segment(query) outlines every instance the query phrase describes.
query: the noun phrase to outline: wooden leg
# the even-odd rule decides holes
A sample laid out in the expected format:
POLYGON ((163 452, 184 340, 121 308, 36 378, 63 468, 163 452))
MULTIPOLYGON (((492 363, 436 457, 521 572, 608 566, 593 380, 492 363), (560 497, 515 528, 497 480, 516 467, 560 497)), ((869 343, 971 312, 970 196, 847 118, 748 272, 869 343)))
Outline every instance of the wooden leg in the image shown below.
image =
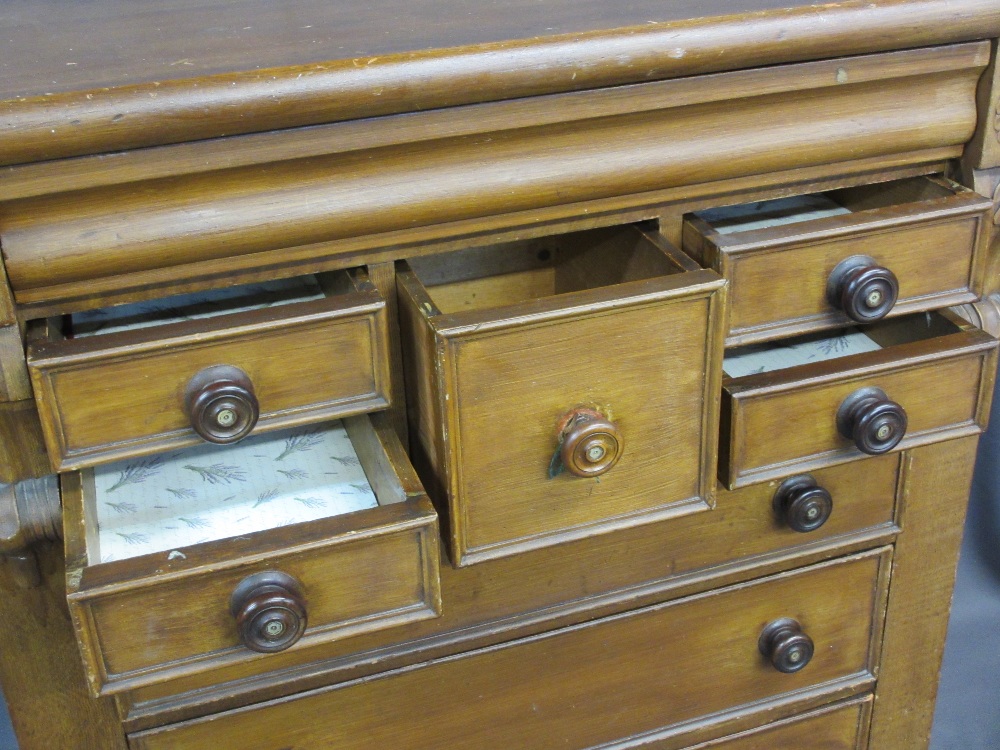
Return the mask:
POLYGON ((95 700, 88 694, 65 600, 63 557, 60 544, 43 544, 35 547, 41 573, 40 585, 33 588, 19 587, 8 562, 0 560, 0 645, 0 679, 21 750, 124 750, 127 746, 112 700, 95 700))
POLYGON ((908 473, 899 508, 901 532, 894 554, 888 605, 888 615, 871 729, 870 750, 917 750, 928 746, 960 546, 978 439, 967 438, 919 448, 908 454, 908 473))

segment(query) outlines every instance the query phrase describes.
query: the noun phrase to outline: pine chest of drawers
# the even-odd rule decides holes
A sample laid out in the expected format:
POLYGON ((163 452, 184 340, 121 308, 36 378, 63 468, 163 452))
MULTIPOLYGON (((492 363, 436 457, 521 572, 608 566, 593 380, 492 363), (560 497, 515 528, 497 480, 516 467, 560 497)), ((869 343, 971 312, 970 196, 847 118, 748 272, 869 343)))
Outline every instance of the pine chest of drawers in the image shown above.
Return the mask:
POLYGON ((25 3, 0 19, 9 40, 0 95, 0 508, 5 606, 0 674, 23 747, 74 748, 579 748, 925 748, 972 465, 991 407, 1000 330, 999 12, 991 0, 784 3, 511 3, 495 8, 463 2, 352 5, 298 0, 284 4, 71 5, 49 20, 46 3, 25 3))

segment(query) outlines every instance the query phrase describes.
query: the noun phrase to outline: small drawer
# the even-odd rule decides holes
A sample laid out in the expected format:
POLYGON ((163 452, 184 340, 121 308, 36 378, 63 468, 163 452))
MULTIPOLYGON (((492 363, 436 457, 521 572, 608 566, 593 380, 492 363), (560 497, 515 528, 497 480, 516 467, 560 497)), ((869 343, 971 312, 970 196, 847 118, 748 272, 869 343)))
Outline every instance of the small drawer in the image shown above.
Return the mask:
POLYGON ((439 541, 436 515, 384 414, 354 416, 341 422, 251 437, 232 447, 199 446, 160 456, 125 461, 63 475, 68 600, 90 684, 95 694, 113 693, 252 659, 289 648, 299 649, 440 614, 439 541))
POLYGON ((332 747, 344 750, 383 748, 478 750, 613 747, 630 738, 638 747, 672 728, 676 737, 704 730, 707 724, 761 712, 798 696, 844 695, 844 691, 862 691, 874 684, 890 557, 888 548, 524 639, 263 704, 129 735, 134 750, 189 750, 237 745, 255 750, 332 747), (458 696, 462 699, 428 700, 428 696, 458 696))
POLYGON ((256 433, 387 407, 389 384, 385 302, 362 270, 261 284, 83 313, 39 327, 28 350, 28 362, 48 450, 56 469, 65 470, 197 444, 203 440, 228 443, 252 429, 256 433))
POLYGON ((867 324, 888 316, 970 302, 980 297, 990 233, 988 217, 991 201, 946 179, 921 177, 881 184, 710 210, 687 216, 683 233, 683 248, 704 266, 713 268, 731 282, 727 346, 740 345, 858 322, 867 324))
POLYGON ((988 418, 996 368, 997 340, 946 312, 912 314, 863 328, 804 336, 777 344, 755 345, 728 350, 724 364, 720 480, 730 488, 773 479, 784 475, 981 432, 988 418))
POLYGON ((458 566, 712 507, 716 445, 724 283, 714 272, 702 270, 653 232, 628 225, 414 259, 398 278, 414 462, 440 510, 447 512, 453 561, 458 566))

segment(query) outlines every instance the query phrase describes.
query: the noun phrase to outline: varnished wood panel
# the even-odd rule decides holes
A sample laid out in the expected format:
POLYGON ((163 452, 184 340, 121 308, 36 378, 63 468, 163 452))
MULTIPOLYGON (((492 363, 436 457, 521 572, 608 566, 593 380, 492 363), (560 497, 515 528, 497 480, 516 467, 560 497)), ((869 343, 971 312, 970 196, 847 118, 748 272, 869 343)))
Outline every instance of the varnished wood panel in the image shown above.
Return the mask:
POLYGON ((19 302, 38 302, 95 291, 90 283, 116 277, 116 285, 185 279, 200 275, 188 264, 225 260, 226 272, 274 266, 278 249, 283 263, 291 259, 286 249, 298 248, 313 260, 330 255, 325 243, 435 225, 437 237, 449 236, 454 222, 621 196, 734 177, 960 145, 975 130, 975 86, 985 58, 979 46, 969 48, 968 67, 957 70, 948 56, 944 72, 701 104, 587 119, 583 111, 572 121, 321 156, 5 202, 0 207, 0 228, 9 276, 19 302))
POLYGON ((93 692, 103 694, 261 657, 241 645, 229 607, 234 588, 247 576, 265 570, 280 570, 301 582, 307 601, 308 627, 296 649, 440 614, 437 518, 425 496, 412 486, 410 471, 404 464, 402 482, 392 463, 406 460, 387 421, 379 418, 377 432, 366 415, 347 420, 348 428, 381 507, 215 542, 103 564, 87 558, 89 494, 85 475, 63 475, 63 490, 67 516, 66 529, 68 597, 93 692))
POLYGON ((386 302, 369 282, 364 282, 359 290, 319 300, 84 338, 39 341, 31 344, 29 361, 48 449, 54 464, 60 471, 202 442, 191 425, 185 405, 187 383, 204 369, 218 365, 236 366, 248 376, 260 405, 260 418, 254 433, 381 408, 389 404, 390 388, 386 302))
POLYGON ((874 191, 864 191, 855 201, 851 190, 830 192, 831 199, 851 209, 851 214, 747 232, 720 234, 698 217, 690 217, 685 226, 685 249, 731 282, 728 347, 851 323, 847 316, 835 309, 827 299, 827 281, 837 264, 854 255, 866 255, 893 272, 899 281, 899 298, 889 315, 894 315, 973 301, 981 296, 988 244, 991 202, 969 190, 942 181, 920 178, 874 188, 877 197, 881 188, 888 195, 872 208, 862 202, 874 191), (764 299, 780 300, 780 305, 762 305, 764 299))
POLYGON ((492 10, 470 0, 422 1, 403 10, 382 0, 360 9, 351 4, 299 0, 288 10, 258 2, 234 15, 223 3, 192 3, 179 0, 161 8, 86 4, 85 12, 44 13, 49 6, 20 4, 1 27, 6 41, 2 63, 9 83, 0 94, 6 124, 0 138, 6 164, 332 121, 558 91, 589 88, 800 60, 979 39, 1000 31, 992 0, 890 0, 875 5, 857 0, 832 4, 791 4, 762 0, 707 5, 686 0, 665 5, 651 0, 611 8, 597 1, 535 3, 524 0, 492 10), (36 13, 43 14, 48 44, 37 43, 36 13))
POLYGON ((44 442, 41 426, 34 400, 0 403, 0 482, 10 484, 24 479, 35 478, 54 473, 44 442))
POLYGON ((0 651, 0 677, 3 681, 5 699, 20 750, 49 750, 56 748, 96 750, 126 750, 126 741, 114 704, 108 699, 95 700, 88 693, 71 621, 66 607, 63 557, 58 545, 47 544, 35 547, 42 573, 42 584, 25 590, 15 583, 8 565, 0 561, 0 588, 3 592, 4 605, 0 610, 0 635, 5 645, 0 651))
POLYGON ((877 387, 905 409, 909 423, 899 449, 980 432, 987 422, 996 362, 996 339, 975 330, 884 348, 879 351, 725 380, 720 477, 730 487, 865 456, 837 430, 837 412, 845 398, 862 387, 877 387))
MULTIPOLYGON (((414 433, 420 440, 418 467, 430 472, 439 507, 447 508, 453 560, 461 565, 561 541, 710 508, 713 501, 718 377, 721 359, 721 318, 724 306, 720 280, 711 272, 699 271, 649 278, 649 274, 600 283, 606 263, 624 269, 647 255, 665 265, 666 257, 633 227, 555 237, 538 245, 540 253, 582 252, 561 263, 516 273, 462 274, 463 256, 447 263, 453 280, 425 288, 417 272, 400 274, 400 299, 416 346, 433 344, 434 353, 411 354, 407 378, 414 379, 414 433), (549 474, 562 417, 581 405, 598 410, 620 427, 625 445, 620 463, 594 479, 549 474), (560 273, 572 278, 576 266, 597 288, 570 292, 559 287, 560 273), (634 253, 618 248, 622 235, 638 243, 634 253)), ((493 248, 492 263, 509 262, 515 248, 493 248)))
MULTIPOLYGON (((800 717, 746 732, 733 737, 692 746, 687 750, 806 750, 862 750, 866 747, 867 727, 871 712, 872 700, 870 696, 858 701, 853 701, 845 705, 813 712, 800 717)), ((667 750, 665 745, 654 744, 646 746, 651 750, 667 750)))
POLYGON ((884 646, 872 723, 871 750, 908 750, 927 747, 929 743, 939 676, 969 490, 972 479, 977 443, 975 437, 961 440, 927 446, 909 454, 909 481, 900 503, 900 521, 903 531, 896 546, 892 574, 884 646))
POLYGON ((480 750, 560 744, 572 747, 592 746, 798 690, 851 678, 863 681, 875 667, 889 551, 885 548, 863 555, 664 606, 654 607, 451 659, 281 701, 131 736, 130 743, 137 750, 201 748, 227 742, 252 750, 328 745, 340 748, 405 747, 413 749, 448 747, 480 750), (757 635, 769 621, 787 615, 797 616, 818 646, 811 664, 794 675, 780 674, 767 664, 757 649, 757 635), (428 700, 434 696, 462 696, 455 700, 428 700))

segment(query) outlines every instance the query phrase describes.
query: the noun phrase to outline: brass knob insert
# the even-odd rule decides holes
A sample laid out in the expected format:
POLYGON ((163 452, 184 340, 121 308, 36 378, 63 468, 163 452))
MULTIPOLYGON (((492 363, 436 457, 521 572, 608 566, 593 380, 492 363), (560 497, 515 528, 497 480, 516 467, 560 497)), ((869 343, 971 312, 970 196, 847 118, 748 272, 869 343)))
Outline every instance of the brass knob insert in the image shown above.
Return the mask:
POLYGON ((758 643, 760 653, 766 657, 777 671, 788 674, 798 672, 807 666, 814 654, 814 643, 803 631, 799 623, 791 618, 782 618, 769 623, 761 633, 758 643))
POLYGON ((615 424, 598 411, 585 408, 577 408, 572 411, 562 420, 559 431, 560 447, 558 452, 563 468, 575 476, 584 478, 600 476, 615 466, 621 457, 624 449, 623 437, 615 424))
POLYGON ((842 436, 853 441, 858 450, 871 455, 879 455, 889 452, 899 444, 905 434, 908 422, 906 413, 902 406, 891 400, 883 390, 873 387, 859 389, 845 399, 838 410, 837 419, 838 430, 842 436))
POLYGON ((250 378, 240 369, 232 366, 221 365, 207 368, 196 374, 189 382, 186 389, 186 409, 191 426, 200 437, 211 443, 226 444, 237 442, 249 434, 256 424, 259 416, 259 406, 250 378))
POLYGON ((787 479, 780 485, 773 498, 773 506, 777 515, 788 527, 797 532, 804 533, 815 531, 825 524, 832 512, 833 500, 829 491, 819 485, 811 475, 801 475, 787 479))
POLYGON ((860 323, 870 323, 882 319, 892 310, 898 298, 899 288, 898 281, 893 271, 879 265, 872 257, 859 255, 849 257, 836 266, 828 279, 827 290, 828 301, 835 307, 843 311, 850 319, 860 323))
POLYGON ((235 619, 241 643, 255 652, 270 653, 286 650, 297 642, 305 631, 307 620, 306 603, 301 584, 294 577, 278 571, 266 571, 249 576, 239 583, 232 595, 230 605, 231 613, 235 619))

